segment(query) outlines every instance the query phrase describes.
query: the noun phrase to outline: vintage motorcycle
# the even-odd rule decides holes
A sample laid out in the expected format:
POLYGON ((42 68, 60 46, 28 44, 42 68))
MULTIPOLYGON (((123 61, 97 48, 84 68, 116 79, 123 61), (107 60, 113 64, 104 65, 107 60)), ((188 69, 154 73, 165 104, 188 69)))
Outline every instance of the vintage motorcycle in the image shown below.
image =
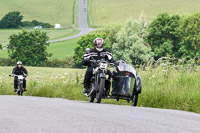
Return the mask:
MULTIPOLYGON (((132 105, 136 107, 138 100, 138 96, 141 92, 142 83, 140 77, 137 73, 135 69, 130 65, 125 63, 124 61, 120 60, 117 65, 112 63, 108 63, 103 59, 99 61, 96 61, 93 59, 89 61, 91 61, 92 62, 98 66, 93 69, 93 75, 91 78, 90 83, 89 92, 84 95, 88 97, 90 102, 94 102, 95 97, 96 99, 96 103, 100 103, 102 98, 103 99, 116 99, 118 102, 120 98, 121 99, 127 100, 127 102, 128 102, 132 101, 132 105), (108 73, 108 68, 110 64, 112 71, 111 79, 109 76, 108 73), (112 84, 112 90, 110 96, 110 87, 112 84)), ((86 53, 90 50, 86 49, 86 53)))
POLYGON ((17 76, 17 86, 18 86, 16 90, 16 92, 19 96, 23 96, 23 91, 24 93, 23 86, 23 79, 26 78, 26 75, 17 75, 13 74, 15 75, 8 75, 11 77, 15 76, 16 78, 17 76))

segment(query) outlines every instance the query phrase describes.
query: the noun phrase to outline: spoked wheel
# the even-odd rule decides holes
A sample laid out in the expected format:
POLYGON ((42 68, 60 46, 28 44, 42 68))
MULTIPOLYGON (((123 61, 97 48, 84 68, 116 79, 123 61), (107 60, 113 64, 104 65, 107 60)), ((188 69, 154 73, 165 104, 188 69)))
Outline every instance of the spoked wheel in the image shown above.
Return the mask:
POLYGON ((96 93, 96 103, 100 103, 103 96, 103 91, 105 87, 105 79, 103 78, 101 78, 99 88, 96 93))
POLYGON ((132 99, 132 106, 137 106, 138 100, 138 94, 133 94, 132 99))
POLYGON ((91 96, 89 98, 89 102, 94 102, 95 97, 91 96))
POLYGON ((18 96, 23 96, 23 90, 22 85, 20 89, 18 92, 18 96))

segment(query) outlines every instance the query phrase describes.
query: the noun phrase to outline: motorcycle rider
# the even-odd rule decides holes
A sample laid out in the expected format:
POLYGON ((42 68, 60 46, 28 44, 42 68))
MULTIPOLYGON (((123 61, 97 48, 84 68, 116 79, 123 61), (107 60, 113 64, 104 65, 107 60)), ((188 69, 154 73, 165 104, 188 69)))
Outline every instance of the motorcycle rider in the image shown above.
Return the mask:
MULTIPOLYGON (((17 75, 24 75, 25 77, 28 76, 28 73, 25 67, 22 66, 22 62, 20 61, 18 61, 17 64, 17 66, 13 68, 12 75, 12 76, 17 75)), ((18 81, 17 76, 15 76, 14 79, 14 92, 16 92, 17 86, 17 79, 18 81)), ((24 91, 27 91, 26 86, 26 81, 24 77, 23 81, 23 85, 24 91)))
MULTIPOLYGON (((96 38, 94 41, 94 49, 92 49, 88 52, 90 53, 85 53, 82 59, 82 65, 87 66, 88 66, 87 70, 85 74, 84 81, 84 88, 83 93, 90 93, 88 92, 89 90, 90 80, 93 74, 93 68, 97 67, 97 65, 91 62, 90 61, 91 58, 98 62, 99 61, 102 59, 104 59, 110 62, 111 63, 115 63, 115 60, 113 58, 111 53, 106 49, 104 49, 104 40, 101 38, 96 38)), ((111 72, 109 71, 107 71, 107 72, 110 78, 111 75, 111 72)))

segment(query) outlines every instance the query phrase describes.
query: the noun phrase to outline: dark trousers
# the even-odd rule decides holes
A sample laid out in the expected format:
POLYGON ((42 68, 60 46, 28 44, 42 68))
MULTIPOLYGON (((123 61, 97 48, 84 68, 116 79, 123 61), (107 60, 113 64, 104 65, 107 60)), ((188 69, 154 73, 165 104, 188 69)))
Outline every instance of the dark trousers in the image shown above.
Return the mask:
MULTIPOLYGON (((88 67, 85 74, 84 83, 84 88, 89 88, 90 82, 90 80, 93 74, 93 67, 88 67)), ((108 69, 107 73, 109 76, 109 80, 111 77, 111 73, 108 69)))
MULTIPOLYGON (((18 83, 17 85, 18 80, 16 76, 14 79, 14 88, 17 89, 18 85, 18 83)), ((23 88, 26 88, 26 81, 27 80, 23 79, 23 88)))

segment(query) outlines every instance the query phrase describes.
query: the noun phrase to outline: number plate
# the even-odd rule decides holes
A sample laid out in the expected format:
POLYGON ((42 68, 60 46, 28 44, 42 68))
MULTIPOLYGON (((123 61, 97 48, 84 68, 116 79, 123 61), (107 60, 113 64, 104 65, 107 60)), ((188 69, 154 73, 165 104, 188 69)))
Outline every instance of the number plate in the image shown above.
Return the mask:
POLYGON ((103 63, 101 63, 100 66, 101 69, 107 69, 107 64, 103 63))
POLYGON ((23 79, 25 77, 21 76, 18 76, 18 79, 23 79))

